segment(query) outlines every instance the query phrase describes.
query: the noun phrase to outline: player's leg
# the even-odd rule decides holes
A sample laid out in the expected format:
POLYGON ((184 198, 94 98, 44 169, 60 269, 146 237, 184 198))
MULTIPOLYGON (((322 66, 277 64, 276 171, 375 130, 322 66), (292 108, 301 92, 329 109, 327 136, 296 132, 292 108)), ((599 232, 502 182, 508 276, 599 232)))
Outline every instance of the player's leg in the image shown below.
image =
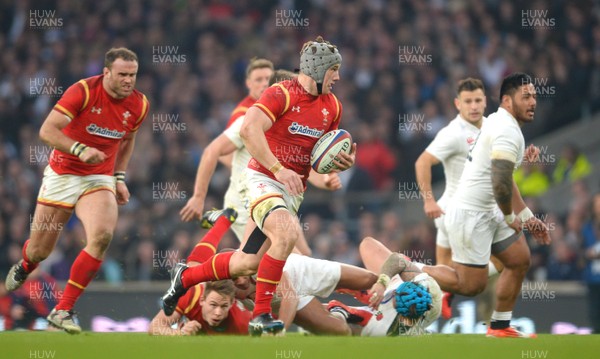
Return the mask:
POLYGON ((247 276, 255 274, 261 257, 269 247, 271 242, 265 238, 260 230, 257 231, 254 223, 249 222, 247 226, 247 233, 250 232, 248 243, 254 249, 248 253, 241 251, 218 253, 204 261, 202 264, 191 267, 182 264, 178 264, 171 270, 171 284, 169 288, 162 297, 162 307, 166 315, 171 315, 175 309, 179 298, 185 294, 188 288, 202 282, 232 278, 239 276, 247 276), (249 231, 253 228, 256 230, 249 231), (252 234, 256 234, 253 238, 252 234), (255 244, 258 240, 259 244, 255 244))
POLYGON ((13 291, 19 288, 25 281, 29 273, 36 269, 40 262, 47 258, 54 248, 61 232, 64 226, 69 219, 72 213, 72 209, 44 205, 37 203, 31 225, 30 238, 24 242, 22 251, 23 255, 23 259, 16 264, 12 266, 7 276, 5 284, 8 291, 13 291))
POLYGON ((370 289, 376 282, 378 278, 376 274, 371 271, 358 267, 352 265, 344 264, 340 264, 341 272, 339 281, 336 287, 336 289, 342 288, 346 289, 357 290, 363 290, 370 289))
POLYGON ((65 224, 70 217, 78 197, 82 193, 81 178, 77 176, 56 174, 48 165, 44 171, 44 175, 37 200, 37 204, 31 226, 30 239, 26 241, 23 247, 23 260, 13 266, 8 274, 5 285, 9 291, 19 288, 23 283, 28 275, 37 267, 38 263, 45 259, 52 251, 65 224))
POLYGON ((359 246, 359 252, 364 265, 366 269, 374 273, 379 274, 382 266, 385 261, 389 256, 392 252, 379 241, 371 237, 365 237, 361 242, 359 246))
MULTIPOLYGON (((189 268, 205 262, 211 257, 216 254, 219 244, 224 234, 231 225, 231 220, 232 218, 230 214, 222 214, 217 220, 215 224, 195 246, 186 260, 186 264, 189 268)), ((233 211, 233 209, 229 208, 233 211)))
POLYGON ((495 311, 493 312, 488 331, 489 336, 529 337, 530 335, 518 332, 510 327, 510 321, 512 318, 512 311, 521 288, 524 279, 530 264, 530 252, 524 236, 521 233, 513 235, 505 240, 495 243, 492 248, 496 256, 503 264, 504 268, 499 277, 496 286, 496 301, 495 311), (517 241, 513 239, 518 236, 517 241))
POLYGON ((313 298, 308 304, 297 312, 294 321, 294 323, 315 334, 332 335, 351 335, 350 327, 342 317, 331 313, 326 310, 322 303, 315 298, 313 298))
POLYGON ((83 195, 76 204, 75 211, 82 223, 86 233, 86 244, 75 260, 71 267, 69 279, 65 287, 63 295, 53 311, 48 315, 48 320, 54 325, 72 333, 77 333, 82 330, 73 320, 68 318, 72 313, 75 303, 87 286, 96 275, 100 268, 107 249, 112 239, 114 229, 116 225, 118 213, 116 199, 113 192, 105 189, 96 191, 92 190, 83 195))
POLYGON ((304 231, 302 229, 299 234, 299 237, 297 241, 295 246, 295 250, 299 252, 301 254, 306 256, 310 256, 312 255, 312 251, 304 235, 304 231))
MULTIPOLYGON (((437 228, 436 241, 436 259, 435 263, 438 265, 443 265, 450 266, 452 262, 452 254, 448 237, 444 224, 443 216, 436 219, 435 222, 437 228)), ((452 309, 451 305, 454 298, 454 293, 448 292, 443 292, 442 297, 442 301, 441 314, 443 318, 448 319, 452 317, 452 309)))
POLYGON ((467 296, 474 296, 480 293, 485 289, 487 282, 489 260, 491 253, 491 246, 497 226, 495 214, 491 212, 465 210, 449 207, 444 217, 444 224, 451 248, 452 256, 451 266, 442 265, 430 266, 425 266, 421 269, 434 278, 438 283, 442 290, 467 296))
POLYGON ((436 264, 438 264, 450 266, 452 262, 452 255, 450 243, 444 222, 444 216, 436 218, 434 222, 437 229, 436 238, 436 248, 435 252, 436 256, 436 264))
POLYGON ((261 260, 257 271, 255 305, 253 313, 254 319, 250 322, 249 331, 252 335, 261 335, 265 333, 277 334, 283 330, 283 322, 272 320, 271 311, 271 304, 277 285, 281 279, 286 259, 292 251, 300 235, 301 229, 297 216, 289 211, 283 199, 279 197, 272 197, 255 206, 253 216, 258 221, 262 221, 262 231, 271 241, 271 246, 261 260))

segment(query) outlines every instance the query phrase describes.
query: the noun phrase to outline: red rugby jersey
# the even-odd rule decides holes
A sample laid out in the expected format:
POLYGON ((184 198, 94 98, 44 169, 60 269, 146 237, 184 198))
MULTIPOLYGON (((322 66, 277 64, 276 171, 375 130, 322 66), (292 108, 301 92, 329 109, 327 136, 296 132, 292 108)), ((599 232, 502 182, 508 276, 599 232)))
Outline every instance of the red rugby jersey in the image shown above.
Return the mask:
POLYGON ((76 156, 54 149, 51 154, 49 164, 54 171, 59 174, 89 175, 96 174, 113 175, 116 157, 120 143, 123 137, 137 130, 147 115, 149 108, 149 102, 144 94, 136 90, 130 95, 123 99, 115 99, 106 92, 102 85, 104 75, 100 75, 81 80, 69 87, 54 107, 55 110, 70 118, 70 123, 61 131, 67 136, 74 140, 104 152, 108 156, 104 162, 97 164, 88 164, 83 162, 76 156))
POLYGON ((250 106, 252 106, 256 101, 257 100, 248 95, 235 107, 231 114, 226 127, 227 128, 240 117, 244 115, 250 106))
MULTIPOLYGON (((323 134, 338 128, 342 113, 342 106, 339 100, 332 94, 315 96, 308 93, 300 84, 296 78, 275 84, 267 89, 254 105, 264 112, 273 122, 272 126, 265 134, 270 149, 283 166, 294 171, 300 175, 304 175, 303 181, 305 188, 310 169, 310 154, 315 144, 323 134)), ((274 175, 266 168, 253 158, 249 162, 248 167, 275 179, 274 175)))
POLYGON ((212 328, 202 317, 202 308, 200 303, 205 287, 205 283, 199 283, 188 290, 186 294, 179 299, 177 306, 175 310, 189 319, 198 321, 202 326, 200 333, 208 335, 248 335, 248 325, 252 317, 252 312, 245 309, 241 302, 235 300, 229 311, 228 317, 218 326, 212 328))

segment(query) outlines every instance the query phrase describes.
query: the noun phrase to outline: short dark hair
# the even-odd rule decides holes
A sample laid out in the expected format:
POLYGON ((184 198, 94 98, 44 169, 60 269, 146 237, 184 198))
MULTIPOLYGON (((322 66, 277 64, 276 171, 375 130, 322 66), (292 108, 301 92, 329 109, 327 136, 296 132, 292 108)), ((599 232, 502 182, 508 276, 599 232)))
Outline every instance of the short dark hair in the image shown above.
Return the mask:
POLYGON ((210 292, 214 291, 223 296, 233 299, 235 295, 235 286, 232 280, 226 279, 227 280, 214 281, 210 282, 206 282, 205 289, 203 296, 205 300, 210 292))
POLYGON ((282 81, 294 79, 298 75, 290 71, 282 69, 277 69, 273 74, 270 79, 269 82, 269 86, 282 81))
POLYGON ((514 94, 521 86, 534 83, 532 79, 528 74, 517 72, 518 73, 513 73, 504 78, 501 85, 499 101, 502 102, 503 95, 507 95, 511 97, 515 95, 514 94))
POLYGON ((255 69, 268 68, 272 70, 274 70, 274 66, 272 62, 269 60, 262 58, 252 58, 246 68, 246 78, 250 77, 251 72, 255 70, 255 69))
POLYGON ((480 89, 485 92, 485 90, 483 82, 479 79, 468 77, 470 78, 463 79, 458 82, 457 91, 457 95, 464 91, 474 91, 478 89, 480 89))
POLYGON ((110 69, 112 65, 116 59, 120 58, 126 61, 133 61, 138 62, 138 57, 133 51, 123 47, 118 48, 112 48, 106 52, 105 57, 104 66, 110 69))

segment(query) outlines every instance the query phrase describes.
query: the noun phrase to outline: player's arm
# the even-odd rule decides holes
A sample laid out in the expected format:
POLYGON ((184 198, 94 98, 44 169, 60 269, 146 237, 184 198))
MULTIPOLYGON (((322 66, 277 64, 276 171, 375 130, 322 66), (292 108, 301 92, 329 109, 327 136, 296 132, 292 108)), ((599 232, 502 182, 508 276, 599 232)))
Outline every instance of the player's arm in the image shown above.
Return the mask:
POLYGON ((438 159, 427 151, 423 151, 417 160, 415 164, 416 177, 419 188, 424 201, 424 210, 427 216, 432 219, 438 218, 444 213, 437 203, 433 195, 431 181, 432 183, 432 172, 431 170, 432 166, 441 163, 438 159))
POLYGON ((125 172, 127 168, 134 149, 135 145, 136 132, 131 132, 124 137, 119 145, 119 148, 116 155, 115 166, 115 172, 125 172))
POLYGON ((225 134, 221 134, 206 147, 203 153, 198 168, 194 188, 194 192, 192 196, 184 207, 180 212, 182 220, 186 222, 196 218, 201 218, 203 207, 210 181, 215 171, 220 156, 227 155, 233 152, 238 148, 235 145, 225 134))
POLYGON ((232 168, 233 158, 233 151, 232 153, 225 155, 219 157, 219 162, 225 166, 230 169, 232 168))
POLYGON ((40 129, 39 136, 42 141, 49 146, 65 153, 70 153, 79 157, 81 161, 92 164, 103 162, 106 158, 106 154, 92 147, 85 146, 85 144, 81 144, 63 133, 62 130, 69 124, 70 120, 67 116, 55 110, 52 110, 43 123, 40 129))
POLYGON ((393 251, 388 257, 381 266, 380 274, 378 280, 372 287, 370 291, 371 296, 369 306, 377 308, 383 298, 383 294, 392 277, 398 273, 403 281, 411 281, 422 272, 414 263, 409 260, 402 254, 393 251))
POLYGON ((127 167, 135 146, 135 140, 136 132, 132 132, 125 136, 119 145, 119 148, 116 155, 115 168, 114 173, 117 181, 116 184, 116 197, 118 205, 124 205, 129 201, 130 195, 125 182, 125 175, 127 167))
POLYGON ((284 321, 286 331, 292 323, 296 315, 296 311, 299 300, 297 294, 292 285, 286 273, 283 273, 282 277, 277 287, 277 293, 281 298, 281 302, 278 316, 279 320, 284 321))
POLYGON ((543 221, 536 217, 526 205, 515 182, 513 181, 513 189, 512 202, 513 208, 523 226, 531 233, 536 241, 541 244, 550 244, 551 240, 549 233, 548 226, 543 221))
POLYGON ((308 178, 308 182, 314 186, 320 189, 334 191, 342 188, 341 181, 337 173, 324 174, 320 174, 311 168, 311 170, 308 178))
POLYGON ((245 146, 256 161, 273 173, 276 179, 283 184, 291 195, 297 195, 303 192, 303 186, 301 176, 295 172, 282 166, 282 165, 271 151, 266 138, 265 132, 272 127, 273 123, 269 117, 262 111, 253 105, 247 112, 240 133, 245 146))
POLYGON ((521 231, 521 221, 515 214, 513 210, 513 194, 515 188, 513 178, 513 171, 516 163, 506 158, 510 156, 503 153, 494 153, 491 162, 491 167, 492 187, 495 200, 504 215, 506 223, 518 233, 521 231))

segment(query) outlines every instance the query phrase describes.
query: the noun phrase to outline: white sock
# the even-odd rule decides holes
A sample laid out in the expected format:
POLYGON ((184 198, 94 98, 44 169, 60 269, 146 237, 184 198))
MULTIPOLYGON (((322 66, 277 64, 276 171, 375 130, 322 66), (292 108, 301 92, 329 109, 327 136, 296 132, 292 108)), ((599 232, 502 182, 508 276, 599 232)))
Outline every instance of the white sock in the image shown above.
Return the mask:
POLYGON ((503 320, 501 321, 511 320, 512 318, 512 311, 504 312, 498 312, 494 310, 492 314, 491 319, 492 321, 497 320, 495 321, 503 320))
POLYGON ((491 260, 488 264, 488 278, 490 278, 494 276, 499 274, 499 272, 498 270, 492 261, 491 260))

